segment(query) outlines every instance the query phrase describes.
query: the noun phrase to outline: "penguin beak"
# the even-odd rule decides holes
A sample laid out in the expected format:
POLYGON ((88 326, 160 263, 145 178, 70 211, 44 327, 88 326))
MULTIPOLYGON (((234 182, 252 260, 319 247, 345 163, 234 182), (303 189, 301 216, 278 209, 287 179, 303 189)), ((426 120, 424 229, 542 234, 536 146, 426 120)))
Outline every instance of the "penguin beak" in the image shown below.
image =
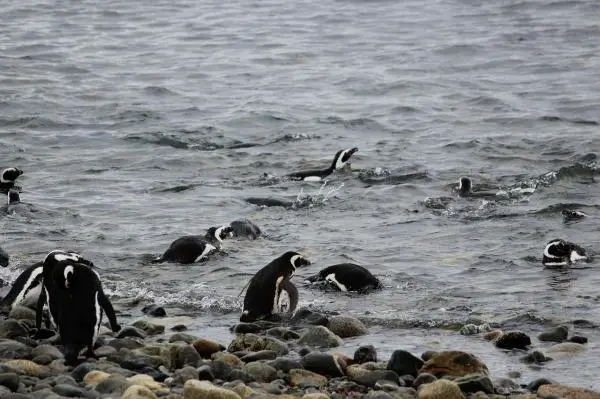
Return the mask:
POLYGON ((357 152, 358 152, 358 148, 357 147, 353 147, 355 148, 350 149, 349 154, 351 155, 357 152))

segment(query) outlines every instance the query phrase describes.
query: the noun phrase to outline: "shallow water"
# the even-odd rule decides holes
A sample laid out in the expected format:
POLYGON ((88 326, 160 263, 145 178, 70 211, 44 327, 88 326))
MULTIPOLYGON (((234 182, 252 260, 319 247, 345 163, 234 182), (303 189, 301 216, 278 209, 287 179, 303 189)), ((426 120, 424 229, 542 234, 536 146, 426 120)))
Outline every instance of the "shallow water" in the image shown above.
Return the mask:
POLYGON ((4 17, 0 29, 0 146, 2 165, 22 167, 22 199, 38 212, 0 217, 0 245, 14 257, 10 268, 0 270, 2 279, 14 280, 20 265, 31 264, 56 247, 78 250, 102 268, 104 283, 125 320, 139 318, 141 305, 129 310, 119 301, 132 296, 164 305, 170 314, 193 315, 192 332, 227 342, 242 305, 237 295, 253 273, 286 250, 302 250, 314 263, 294 277, 301 294, 300 304, 358 316, 371 326, 371 335, 345 341, 344 349, 350 354, 359 343, 373 343, 384 358, 398 347, 416 352, 439 348, 466 349, 482 357, 496 377, 520 370, 523 384, 540 375, 600 390, 597 328, 574 328, 590 338, 589 351, 555 360, 535 370, 482 340, 440 328, 474 319, 523 330, 533 335, 548 326, 583 319, 600 324, 599 274, 595 262, 567 271, 546 270, 540 265, 543 245, 558 236, 593 250, 598 247, 598 176, 599 128, 600 6, 596 1, 335 1, 299 3, 264 2, 181 2, 29 1, 0 6, 4 17), (147 264, 148 255, 159 255, 178 235, 203 233, 208 227, 250 217, 267 235, 256 242, 227 241, 228 255, 200 265, 147 264), (346 261, 361 263, 382 279, 386 290, 366 296, 319 292, 306 287, 301 279, 331 264, 346 261), (329 165, 336 150, 356 146, 361 150, 352 157, 352 172, 335 173, 325 185, 282 181, 277 177, 301 168, 329 165), (472 176, 478 189, 504 190, 500 200, 455 199, 437 207, 461 175, 472 176), (294 200, 299 194, 313 198, 299 209, 261 208, 242 201, 249 196, 274 196, 294 200), (559 212, 566 206, 586 211, 593 217, 565 225, 559 212))

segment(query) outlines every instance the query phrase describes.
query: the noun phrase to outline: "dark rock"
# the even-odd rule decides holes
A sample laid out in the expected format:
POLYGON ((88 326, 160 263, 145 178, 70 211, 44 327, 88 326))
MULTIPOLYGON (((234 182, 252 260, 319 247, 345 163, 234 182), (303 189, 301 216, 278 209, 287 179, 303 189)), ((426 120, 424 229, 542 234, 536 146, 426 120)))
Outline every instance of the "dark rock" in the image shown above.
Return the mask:
POLYGON ((274 380, 277 378, 277 374, 276 369, 266 363, 259 361, 251 362, 245 365, 246 372, 250 377, 253 381, 262 382, 269 382, 274 380))
POLYGON ((340 357, 333 356, 332 354, 319 352, 311 352, 303 357, 301 361, 304 368, 315 373, 327 376, 336 377, 340 377, 345 375, 346 365, 345 361, 340 357))
POLYGON ((116 338, 127 338, 125 337, 141 338, 143 339, 147 337, 147 333, 144 331, 138 328, 131 326, 127 326, 123 328, 117 333, 116 338))
POLYGON ((422 385, 426 384, 431 383, 437 380, 437 379, 434 375, 427 373, 420 373, 414 381, 412 385, 413 388, 417 389, 422 385))
POLYGON ((164 317, 166 316, 166 312, 164 308, 159 306, 155 304, 151 304, 142 308, 143 313, 153 317, 164 317))
POLYGON ((407 374, 399 377, 401 381, 404 383, 399 385, 411 387, 413 384, 415 380, 415 378, 413 375, 407 374))
POLYGON ((234 333, 239 334, 256 333, 261 331, 261 327, 257 324, 251 323, 240 323, 233 326, 232 326, 230 330, 234 333))
POLYGON ((401 384, 398 374, 393 371, 389 370, 366 370, 355 367, 352 368, 353 371, 357 369, 362 370, 358 373, 352 372, 348 368, 348 374, 351 380, 361 385, 369 387, 373 387, 375 383, 381 380, 386 380, 394 382, 397 386, 403 385, 403 381, 401 384))
POLYGON ((284 355, 288 353, 289 349, 286 343, 275 338, 267 336, 263 337, 253 334, 241 334, 236 336, 234 340, 230 344, 228 348, 228 352, 234 352, 242 350, 253 351, 268 350, 272 350, 276 352, 280 355, 284 355))
POLYGON ((54 386, 53 390, 58 394, 65 397, 84 397, 86 392, 85 391, 85 390, 75 386, 66 384, 58 384, 54 386))
POLYGON ((0 376, 0 385, 5 387, 9 389, 10 391, 15 392, 19 387, 19 375, 15 373, 1 373, 0 376))
POLYGON ((437 352, 435 351, 426 351, 421 354, 421 359, 425 362, 426 362, 431 359, 431 358, 437 354, 437 352))
POLYGON ((12 319, 8 319, 4 320, 0 320, 0 338, 7 339, 15 339, 13 338, 28 336, 28 330, 22 322, 12 319))
POLYGON ((47 329, 43 328, 40 328, 40 329, 36 331, 36 337, 41 340, 46 340, 50 338, 55 336, 57 334, 52 330, 47 329))
POLYGON ((104 357, 108 356, 117 352, 117 351, 114 347, 106 345, 104 346, 102 346, 96 349, 95 352, 98 357, 104 357))
POLYGON ((36 356, 46 355, 50 356, 52 360, 65 358, 63 354, 57 347, 51 345, 45 344, 41 344, 43 345, 39 345, 32 350, 32 357, 38 357, 36 356))
POLYGON ((114 339, 107 344, 113 347, 118 351, 123 348, 131 350, 143 347, 145 343, 141 339, 133 337, 127 337, 119 339, 114 339))
POLYGON ((409 374, 416 377, 421 367, 423 366, 424 362, 420 359, 409 352, 404 350, 395 350, 392 354, 387 366, 387 369, 395 372, 396 374, 401 375, 409 374))
POLYGON ((297 309, 290 321, 293 324, 297 326, 309 326, 313 325, 328 326, 329 322, 328 318, 322 314, 314 312, 309 309, 305 307, 300 307, 302 308, 297 309))
POLYGON ((502 378, 497 378, 493 380, 493 385, 496 392, 501 395, 509 395, 515 393, 524 393, 525 391, 522 387, 510 378, 504 378, 500 377, 502 378))
POLYGON ((531 363, 540 364, 548 361, 552 359, 548 357, 543 353, 542 352, 537 350, 533 350, 523 357, 522 358, 523 362, 531 364, 531 363))
POLYGON ((96 385, 95 390, 102 394, 116 394, 120 395, 132 384, 123 377, 124 376, 119 376, 111 375, 111 376, 102 381, 96 385))
POLYGON ((562 342, 566 340, 568 336, 568 331, 569 331, 567 326, 557 326, 559 327, 552 328, 543 332, 538 335, 538 340, 543 341, 562 342))
POLYGON ((192 345, 185 345, 177 352, 175 368, 180 368, 187 365, 195 366, 199 360, 201 360, 200 356, 196 350, 192 345))
POLYGON ((340 346, 343 342, 341 338, 336 335, 331 331, 327 328, 323 326, 311 326, 303 333, 298 341, 299 344, 314 347, 328 348, 340 346))
MULTIPOLYGON (((460 351, 442 351, 437 353, 423 365, 420 372, 426 372, 434 375, 438 378, 442 376, 462 376, 475 373, 488 375, 489 371, 486 365, 479 359, 475 356, 469 353, 460 351)), ((443 384, 435 386, 443 386, 443 384)))
POLYGON ((311 349, 306 346, 302 346, 297 350, 298 354, 302 357, 306 355, 311 352, 311 349))
POLYGON ((133 327, 139 328, 147 334, 150 335, 158 335, 164 333, 165 329, 164 325, 154 323, 148 320, 138 320, 133 323, 133 327))
POLYGON ((267 330, 266 333, 268 335, 285 340, 295 340, 300 338, 300 334, 295 331, 288 329, 290 328, 282 327, 274 327, 267 330))
POLYGON ((199 338, 195 336, 190 334, 184 333, 175 333, 177 334, 173 334, 169 339, 169 342, 172 343, 180 341, 186 343, 191 344, 199 338))
POLYGON ((99 369, 97 365, 93 363, 82 363, 77 366, 71 371, 71 375, 74 379, 74 380, 78 382, 82 382, 86 374, 93 370, 99 369))
POLYGON ((359 320, 353 317, 347 316, 334 316, 331 317, 327 326, 332 332, 341 338, 345 338, 366 335, 368 331, 367 327, 359 320))
POLYGON ((300 361, 287 357, 279 357, 268 363, 271 366, 278 370, 280 370, 285 373, 288 373, 292 369, 302 369, 303 367, 300 361))
POLYGON ((556 381, 545 378, 540 378, 533 381, 527 385, 527 389, 533 392, 536 392, 540 386, 550 384, 557 384, 557 382, 556 381))
POLYGON ((474 393, 480 391, 487 393, 494 394, 494 387, 492 382, 489 377, 481 374, 470 374, 460 377, 456 378, 454 381, 460 388, 464 393, 474 393))
POLYGON ((0 359, 28 359, 31 353, 31 349, 26 345, 17 341, 12 340, 8 339, 0 339, 0 359))
MULTIPOLYGON (((207 369, 203 369, 202 373, 205 377, 209 376, 212 378, 203 378, 200 374, 200 369, 196 370, 195 367, 187 366, 174 372, 173 376, 174 380, 177 384, 182 385, 188 380, 193 379, 198 379, 202 380, 207 379, 211 381, 214 380, 214 376, 211 371, 209 366, 208 369, 208 374, 206 370, 207 369)), ((200 368, 206 367, 205 365, 200 368)))
POLYGON ((222 361, 213 361, 211 367, 214 377, 221 380, 228 381, 240 380, 246 382, 250 380, 246 373, 242 370, 222 361))
POLYGON ((368 362, 377 362, 377 355, 376 350, 373 345, 366 345, 358 347, 354 354, 353 359, 355 363, 362 364, 368 362))
POLYGON ((197 373, 198 375, 196 378, 200 380, 204 380, 213 381, 215 377, 214 376, 211 367, 208 365, 203 365, 197 369, 197 373))
POLYGON ((242 361, 246 363, 262 360, 272 360, 277 358, 277 352, 270 350, 261 350, 263 351, 253 352, 248 354, 242 357, 241 358, 242 361))
POLYGON ((171 331, 179 332, 186 331, 188 329, 187 326, 183 325, 184 324, 179 324, 172 327, 171 326, 171 331))
POLYGON ((55 385, 59 384, 63 384, 76 386, 78 385, 74 378, 69 375, 59 375, 53 378, 54 382, 55 385))
POLYGON ((27 395, 18 393, 11 393, 11 394, 4 396, 3 395, 3 399, 31 399, 31 397, 27 395))
POLYGON ((36 316, 36 312, 33 310, 29 308, 21 306, 16 306, 11 309, 11 310, 8 316, 9 319, 24 320, 35 320, 36 316))
POLYGON ((568 339, 569 343, 570 342, 582 344, 586 344, 588 342, 588 338, 583 336, 577 335, 575 335, 568 339))
POLYGON ((495 342, 495 346, 502 349, 519 349, 526 350, 529 345, 531 345, 531 340, 529 336, 524 333, 520 331, 512 331, 502 334, 495 342))

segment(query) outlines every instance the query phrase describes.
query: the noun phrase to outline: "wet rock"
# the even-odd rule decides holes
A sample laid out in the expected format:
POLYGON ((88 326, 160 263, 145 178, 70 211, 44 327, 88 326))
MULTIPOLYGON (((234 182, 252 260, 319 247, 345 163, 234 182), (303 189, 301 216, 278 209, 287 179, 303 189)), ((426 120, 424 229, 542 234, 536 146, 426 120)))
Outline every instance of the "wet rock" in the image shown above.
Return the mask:
POLYGON ((245 364, 245 368, 246 372, 254 381, 261 382, 269 382, 275 380, 277 377, 277 370, 271 366, 266 363, 259 361, 256 361, 245 364))
POLYGON ((318 392, 314 392, 316 393, 308 393, 302 396, 302 399, 330 399, 330 397, 326 394, 318 392))
POLYGON ((38 376, 42 377, 50 373, 48 367, 40 365, 32 361, 23 359, 17 359, 15 360, 10 360, 3 363, 4 366, 9 370, 16 373, 21 374, 33 376, 38 376))
POLYGON ((458 332, 462 335, 472 335, 482 333, 486 333, 491 331, 491 326, 486 323, 478 325, 474 324, 467 324, 462 327, 458 332))
POLYGON ((0 359, 18 359, 29 358, 31 353, 31 349, 26 345, 20 342, 8 339, 0 339, 0 359))
POLYGON ((494 388, 493 384, 491 380, 488 376, 480 374, 470 374, 468 375, 456 378, 454 381, 464 393, 474 393, 480 391, 487 393, 494 394, 494 388))
POLYGON ((209 365, 204 365, 195 370, 197 371, 197 375, 196 379, 203 380, 213 381, 215 378, 209 365))
POLYGON ((478 374, 490 375, 487 366, 480 360, 472 354, 460 351, 442 351, 444 352, 439 352, 424 364, 420 371, 432 374, 438 377, 447 375, 450 376, 462 376, 475 373, 478 374))
POLYGON ((0 320, 0 338, 9 339, 15 339, 13 338, 28 336, 28 330, 22 322, 12 319, 8 319, 4 320, 0 320))
POLYGON ((526 334, 520 331, 512 331, 502 334, 495 342, 495 346, 502 349, 517 349, 526 350, 529 345, 531 345, 531 341, 530 337, 526 334))
POLYGON ((268 363, 269 365, 273 367, 277 370, 281 370, 282 372, 287 373, 292 369, 302 369, 303 367, 300 361, 287 357, 279 357, 268 363))
POLYGON ((360 336, 367 334, 368 330, 366 326, 359 320, 353 317, 347 316, 334 316, 330 318, 328 328, 332 332, 341 338, 360 336))
POLYGON ((533 350, 523 357, 521 358, 523 362, 530 364, 541 364, 546 362, 552 360, 552 359, 548 357, 543 353, 542 352, 537 350, 533 350))
POLYGON ((299 344, 314 347, 328 348, 340 346, 343 342, 341 338, 336 335, 327 328, 323 326, 315 326, 308 328, 306 332, 302 334, 298 342, 299 344))
POLYGON ((329 324, 328 318, 322 314, 313 311, 305 307, 300 307, 302 308, 298 308, 291 319, 291 323, 297 326, 313 326, 317 325, 326 326, 329 324))
POLYGON ((332 354, 320 352, 311 352, 304 356, 301 361, 304 369, 323 375, 335 377, 340 377, 345 375, 346 367, 346 363, 341 357, 332 355, 332 354))
POLYGON ((234 367, 243 367, 244 365, 240 358, 232 354, 224 352, 218 352, 214 354, 213 353, 212 358, 213 362, 217 362, 217 361, 225 363, 230 365, 234 367))
POLYGON ((189 380, 184 384, 184 399, 241 399, 241 397, 236 393, 227 389, 218 387, 207 381, 189 380))
POLYGON ((181 341, 186 343, 191 344, 199 338, 195 336, 187 333, 175 333, 169 338, 169 342, 172 343, 181 341))
POLYGON ((263 351, 253 352, 248 354, 242 357, 241 360, 246 363, 262 360, 272 360, 277 358, 277 352, 270 350, 261 350, 263 351))
POLYGON ((114 347, 118 351, 123 348, 129 349, 130 350, 139 348, 144 347, 144 343, 142 339, 131 337, 128 337, 120 339, 114 339, 109 342, 108 345, 114 347))
POLYGON ((420 359, 409 352, 404 350, 395 350, 392 354, 386 369, 394 371, 398 376, 408 374, 416 377, 424 362, 420 359))
POLYGON ((245 350, 250 351, 271 350, 275 351, 279 355, 286 355, 289 351, 288 346, 283 342, 272 337, 263 337, 253 334, 240 334, 232 341, 227 350, 233 352, 245 350))
POLYGON ((298 387, 304 389, 311 387, 319 388, 326 385, 328 381, 326 377, 317 373, 308 370, 300 369, 292 369, 289 373, 289 381, 290 385, 294 387, 298 387))
POLYGON ((247 398, 254 394, 254 391, 249 387, 242 382, 238 381, 235 381, 231 383, 225 383, 222 387, 227 388, 238 394, 241 398, 247 398))
POLYGON ((36 312, 32 309, 26 307, 20 306, 16 306, 10 310, 8 317, 9 319, 24 320, 35 320, 36 318, 36 312))
POLYGON ((53 391, 59 395, 66 397, 84 397, 85 395, 85 390, 75 386, 66 384, 58 384, 54 386, 53 391))
POLYGON ((117 352, 117 351, 114 347, 105 345, 106 346, 102 346, 96 349, 95 352, 98 357, 106 357, 117 352))
POLYGON ((543 399, 547 398, 576 399, 600 399, 600 394, 599 392, 583 388, 573 387, 564 385, 554 384, 547 384, 541 386, 537 391, 538 396, 543 399))
POLYGON ((95 370, 97 369, 97 365, 93 363, 81 363, 73 369, 70 375, 74 380, 78 382, 83 382, 84 378, 90 371, 95 370))
POLYGON ((19 388, 19 384, 20 378, 18 374, 14 373, 1 373, 0 376, 0 386, 3 386, 9 389, 10 391, 15 392, 19 388))
POLYGON ((165 309, 155 304, 151 304, 142 308, 142 312, 152 317, 164 317, 167 315, 165 309))
POLYGON ((439 352, 435 351, 430 351, 432 350, 424 352, 421 355, 421 359, 425 362, 429 360, 439 352))
POLYGON ((164 333, 165 329, 165 326, 163 325, 152 323, 146 320, 137 320, 137 321, 133 323, 133 326, 145 332, 146 334, 151 335, 156 335, 164 333))
POLYGON ((117 333, 116 338, 122 338, 129 337, 145 339, 147 337, 147 333, 140 329, 132 326, 127 326, 123 328, 117 333))
POLYGON ((369 387, 373 387, 375 383, 381 380, 386 380, 394 382, 396 385, 400 385, 399 377, 394 371, 388 370, 367 370, 357 365, 347 367, 346 372, 349 378, 353 381, 361 385, 369 387))
POLYGON ((533 381, 527 385, 527 389, 533 392, 536 392, 542 385, 551 384, 558 384, 554 381, 546 378, 540 378, 533 381))
POLYGON ((180 332, 188 330, 187 326, 183 324, 178 324, 170 328, 171 331, 180 332))
POLYGON ((484 334, 484 339, 489 341, 493 341, 499 338, 503 333, 501 330, 494 330, 484 334))
POLYGON ((84 376, 82 381, 87 385, 96 385, 103 381, 107 379, 111 376, 111 374, 98 370, 91 370, 84 376))
POLYGON ((575 353, 582 352, 587 350, 587 346, 583 344, 574 343, 570 342, 564 342, 562 343, 556 344, 546 349, 546 353, 551 354, 557 354, 575 353))
POLYGON ((127 378, 127 381, 134 385, 143 386, 149 389, 154 392, 163 394, 168 393, 168 389, 158 382, 154 380, 152 376, 144 374, 138 374, 127 378))
MULTIPOLYGON (((210 374, 211 378, 201 378, 199 375, 199 369, 190 366, 186 366, 174 372, 173 375, 174 380, 177 384, 182 385, 188 380, 198 379, 203 380, 214 380, 214 376, 210 367, 205 365, 200 368, 207 367, 210 374)), ((206 369, 203 369, 203 373, 206 377, 206 369)))
POLYGON ((224 346, 214 341, 202 338, 194 340, 192 344, 198 353, 202 358, 210 358, 213 353, 219 352, 225 350, 224 346))
POLYGON ((235 325, 231 327, 230 331, 236 334, 243 334, 256 333, 261 331, 263 329, 258 324, 252 323, 246 323, 242 322, 235 325))
POLYGON ((356 363, 361 364, 368 362, 377 362, 377 355, 376 350, 373 345, 363 345, 358 348, 355 352, 352 360, 356 363))
POLYGON ((422 385, 431 383, 437 380, 437 379, 434 375, 427 373, 420 373, 417 377, 412 384, 413 388, 417 389, 422 385))
POLYGON ((465 397, 460 389, 457 384, 449 380, 441 379, 442 380, 437 380, 429 384, 422 385, 418 392, 418 399, 464 399, 465 397))
POLYGON ((151 399, 157 399, 157 396, 148 388, 144 386, 140 385, 133 385, 128 387, 125 391, 121 397, 121 399, 138 399, 142 398, 151 399))
POLYGON ((54 346, 46 344, 41 344, 34 348, 32 351, 31 357, 35 357, 45 355, 49 356, 52 360, 65 358, 63 354, 59 349, 54 346))
POLYGON ((543 341, 562 342, 566 340, 568 336, 568 331, 569 331, 567 326, 560 326, 553 328, 549 329, 539 334, 538 335, 538 340, 543 341))
POLYGON ((504 395, 508 395, 514 393, 521 393, 525 392, 523 388, 513 380, 509 378, 497 378, 493 380, 493 384, 495 391, 499 394, 504 395))
POLYGON ((278 326, 280 327, 274 327, 267 330, 266 333, 267 335, 275 337, 280 339, 287 340, 295 340, 299 338, 300 338, 300 334, 299 334, 295 331, 289 329, 289 328, 278 326))
POLYGON ((128 381, 122 376, 116 375, 112 375, 97 384, 94 389, 98 392, 102 394, 115 394, 122 395, 132 384, 128 381))
POLYGON ((196 350, 192 345, 186 345, 178 349, 175 363, 171 366, 176 369, 180 368, 184 366, 189 365, 195 366, 199 360, 201 360, 200 356, 196 350))
POLYGON ((213 360, 211 367, 212 372, 216 379, 227 381, 241 380, 242 381, 249 381, 250 379, 248 375, 241 368, 232 366, 232 365, 220 360, 213 360))
POLYGON ((581 344, 585 344, 588 342, 588 338, 583 336, 577 335, 575 335, 568 339, 569 342, 581 344))

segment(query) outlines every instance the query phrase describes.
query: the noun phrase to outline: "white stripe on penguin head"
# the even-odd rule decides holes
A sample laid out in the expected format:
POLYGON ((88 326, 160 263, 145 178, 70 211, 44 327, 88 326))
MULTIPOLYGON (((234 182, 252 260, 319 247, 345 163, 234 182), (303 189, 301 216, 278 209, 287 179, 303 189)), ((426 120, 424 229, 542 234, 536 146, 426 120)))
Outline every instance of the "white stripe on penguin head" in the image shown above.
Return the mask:
POLYGON ((333 282, 341 291, 346 292, 348 291, 345 285, 337 281, 336 277, 334 273, 330 273, 332 274, 327 275, 325 279, 326 281, 333 282))
POLYGON ((65 267, 64 272, 65 284, 65 288, 70 288, 69 285, 69 275, 73 276, 74 270, 73 266, 69 265, 70 266, 65 267))

